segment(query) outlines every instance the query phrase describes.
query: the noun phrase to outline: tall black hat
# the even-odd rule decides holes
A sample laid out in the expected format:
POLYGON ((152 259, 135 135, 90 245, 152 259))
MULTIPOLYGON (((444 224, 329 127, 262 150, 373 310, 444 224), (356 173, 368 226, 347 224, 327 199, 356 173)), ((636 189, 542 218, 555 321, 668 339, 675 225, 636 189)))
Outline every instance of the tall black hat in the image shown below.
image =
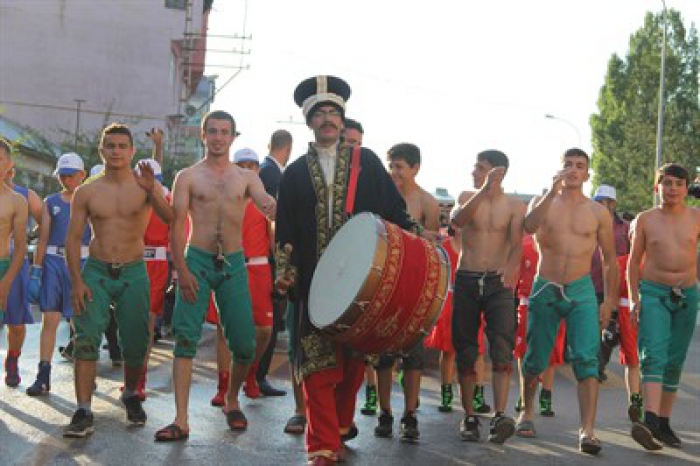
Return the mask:
POLYGON ((338 107, 344 115, 345 105, 351 94, 351 90, 348 84, 343 80, 337 77, 324 75, 306 79, 298 85, 294 93, 294 99, 297 105, 302 108, 303 114, 308 119, 317 105, 330 103, 338 107))

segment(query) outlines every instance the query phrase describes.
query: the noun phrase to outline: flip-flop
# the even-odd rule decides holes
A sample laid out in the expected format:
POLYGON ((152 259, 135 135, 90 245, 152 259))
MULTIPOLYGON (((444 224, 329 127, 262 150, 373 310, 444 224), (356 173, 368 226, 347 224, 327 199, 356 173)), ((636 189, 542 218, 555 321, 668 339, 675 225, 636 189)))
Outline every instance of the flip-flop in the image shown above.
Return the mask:
POLYGON ((523 438, 533 438, 537 437, 536 431, 534 426, 534 422, 531 420, 522 420, 517 423, 516 428, 516 436, 523 438))
POLYGON ((287 422, 284 429, 284 433, 291 434, 302 434, 305 432, 307 421, 305 415, 297 415, 291 417, 287 422))
POLYGON ((225 413, 227 423, 230 429, 234 431, 242 431, 247 429, 248 423, 247 419, 241 410, 232 410, 225 413))
POLYGON ((600 440, 594 436, 589 436, 583 433, 580 433, 579 442, 579 450, 584 453, 591 455, 597 455, 601 451, 602 447, 600 440))
POLYGON ((169 442, 180 441, 185 440, 189 438, 189 430, 185 431, 179 426, 173 423, 159 430, 155 434, 155 441, 160 442, 169 442))

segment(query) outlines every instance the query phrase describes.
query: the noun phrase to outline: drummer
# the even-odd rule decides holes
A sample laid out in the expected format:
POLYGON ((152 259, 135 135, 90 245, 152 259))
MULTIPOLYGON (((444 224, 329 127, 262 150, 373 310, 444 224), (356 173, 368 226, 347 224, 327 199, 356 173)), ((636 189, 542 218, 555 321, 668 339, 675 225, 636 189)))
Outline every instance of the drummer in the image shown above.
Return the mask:
MULTIPOLYGON (((426 229, 437 232, 439 228, 440 206, 432 195, 417 184, 416 178, 421 165, 421 155, 419 147, 410 143, 400 143, 395 145, 388 151, 387 159, 391 176, 407 205, 410 216, 426 229)), ((403 416, 400 423, 400 437, 402 441, 417 441, 420 434, 416 414, 420 392, 421 373, 424 366, 424 343, 421 341, 401 357, 401 365, 405 407, 403 416)), ((393 428, 393 420, 391 405, 392 370, 397 356, 386 354, 380 356, 377 368, 377 374, 379 401, 381 412, 374 434, 380 437, 391 437, 393 428)))
POLYGON ((495 415, 491 421, 489 441, 501 444, 515 433, 514 420, 504 414, 506 408, 516 327, 514 300, 514 290, 520 266, 522 233, 525 205, 515 197, 505 195, 502 184, 508 165, 508 157, 498 150, 487 150, 478 154, 472 175, 476 192, 463 192, 459 198, 459 207, 453 211, 452 223, 463 230, 462 251, 455 280, 452 335, 454 344, 465 417, 460 426, 462 440, 478 441, 480 437, 479 420, 474 414, 472 399, 476 382, 475 364, 478 356, 478 330, 482 312, 486 321, 485 333, 489 341, 489 349, 492 363, 495 415))
POLYGON ((310 465, 334 464, 345 455, 344 442, 359 435, 353 420, 357 392, 362 382, 364 371, 363 357, 323 336, 310 322, 308 305, 310 284, 319 259, 333 237, 348 219, 347 209, 352 213, 372 212, 406 229, 423 230, 408 216, 405 203, 378 157, 368 148, 358 149, 360 170, 348 169, 354 150, 339 143, 345 117, 345 105, 351 91, 346 81, 332 76, 320 76, 307 79, 298 85, 293 98, 302 109, 307 125, 314 132, 314 141, 309 145, 308 152, 289 165, 284 173, 280 184, 276 226, 277 287, 288 292, 296 307, 298 321, 293 323, 298 330, 294 346, 295 376, 301 380, 306 404, 308 424, 306 444, 310 465), (351 182, 355 173, 358 177, 356 185, 351 182))

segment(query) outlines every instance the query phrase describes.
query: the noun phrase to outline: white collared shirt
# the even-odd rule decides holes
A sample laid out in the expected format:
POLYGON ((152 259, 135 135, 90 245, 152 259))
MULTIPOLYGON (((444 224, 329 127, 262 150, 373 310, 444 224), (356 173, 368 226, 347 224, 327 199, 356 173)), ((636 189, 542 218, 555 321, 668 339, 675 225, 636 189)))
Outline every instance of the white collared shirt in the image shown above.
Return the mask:
POLYGON ((333 199, 333 193, 332 186, 334 182, 335 169, 338 151, 338 144, 326 148, 313 144, 318 156, 323 173, 325 182, 328 189, 328 219, 329 227, 332 227, 333 199))
POLYGON ((273 161, 277 165, 280 170, 280 172, 284 172, 285 168, 275 157, 270 154, 269 153, 267 157, 273 161))

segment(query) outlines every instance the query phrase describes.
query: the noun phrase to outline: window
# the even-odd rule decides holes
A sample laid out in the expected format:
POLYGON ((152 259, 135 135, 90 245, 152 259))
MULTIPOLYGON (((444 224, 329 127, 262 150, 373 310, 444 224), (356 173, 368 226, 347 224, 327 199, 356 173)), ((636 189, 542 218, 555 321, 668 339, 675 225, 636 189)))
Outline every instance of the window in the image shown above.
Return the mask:
POLYGON ((165 8, 184 10, 186 9, 186 1, 188 0, 165 0, 165 8))

